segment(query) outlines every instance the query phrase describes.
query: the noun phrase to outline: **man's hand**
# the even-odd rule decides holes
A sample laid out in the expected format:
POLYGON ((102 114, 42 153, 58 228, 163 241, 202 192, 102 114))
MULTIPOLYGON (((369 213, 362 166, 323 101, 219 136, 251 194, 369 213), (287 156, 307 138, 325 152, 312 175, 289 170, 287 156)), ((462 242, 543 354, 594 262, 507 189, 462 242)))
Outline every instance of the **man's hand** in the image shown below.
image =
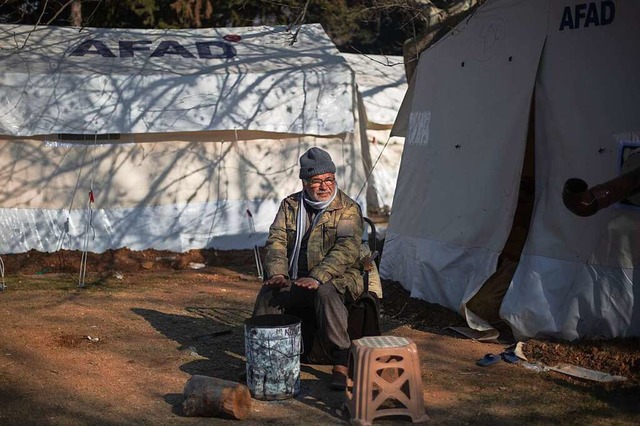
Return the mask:
POLYGON ((288 280, 286 279, 284 275, 275 275, 263 282, 263 285, 278 288, 286 287, 288 283, 288 280))
POLYGON ((294 285, 311 290, 317 290, 320 285, 321 285, 319 281, 313 278, 309 277, 298 278, 294 283, 294 285))

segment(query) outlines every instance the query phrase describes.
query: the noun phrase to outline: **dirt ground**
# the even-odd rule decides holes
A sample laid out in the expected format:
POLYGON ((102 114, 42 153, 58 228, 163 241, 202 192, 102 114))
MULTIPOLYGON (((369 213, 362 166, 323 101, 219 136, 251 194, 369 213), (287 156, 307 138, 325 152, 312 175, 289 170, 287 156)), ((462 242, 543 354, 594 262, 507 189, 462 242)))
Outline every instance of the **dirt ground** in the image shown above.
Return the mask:
MULTIPOLYGON (((33 252, 17 255, 4 255, 6 291, 0 292, 0 425, 169 425, 230 424, 238 421, 184 416, 181 410, 182 392, 186 381, 195 373, 238 382, 245 368, 243 320, 248 317, 259 286, 251 251, 198 250, 182 254, 153 251, 116 250, 98 255, 89 253, 85 287, 78 287, 80 253, 66 251, 50 254, 33 252)), ((447 309, 411 298, 397 283, 384 282, 383 333, 411 338, 419 346, 425 403, 431 424, 515 425, 526 424, 640 424, 640 340, 632 339, 571 343, 531 340, 523 344, 526 357, 551 365, 567 363, 628 378, 623 382, 601 384, 550 371, 541 372, 501 361, 485 368, 474 364, 487 353, 499 354, 512 343, 507 338, 500 343, 482 343, 464 338, 445 327, 465 325, 461 317, 447 309)), ((271 402, 252 400, 251 414, 242 424, 317 425, 347 424, 341 407, 345 394, 329 390, 330 366, 302 365, 301 394, 296 398, 271 402)), ((376 420, 374 424, 409 424, 405 417, 376 420)))

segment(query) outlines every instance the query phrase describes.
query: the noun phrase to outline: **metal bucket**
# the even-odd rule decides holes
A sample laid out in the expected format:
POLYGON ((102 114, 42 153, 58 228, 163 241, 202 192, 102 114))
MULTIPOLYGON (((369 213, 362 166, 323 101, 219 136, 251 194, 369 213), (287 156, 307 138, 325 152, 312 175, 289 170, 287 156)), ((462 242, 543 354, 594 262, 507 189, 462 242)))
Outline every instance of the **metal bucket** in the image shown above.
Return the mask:
POLYGON ((247 386, 254 398, 262 400, 277 400, 295 397, 300 392, 300 375, 301 333, 301 320, 293 315, 282 314, 284 315, 262 315, 249 318, 244 322, 247 386))

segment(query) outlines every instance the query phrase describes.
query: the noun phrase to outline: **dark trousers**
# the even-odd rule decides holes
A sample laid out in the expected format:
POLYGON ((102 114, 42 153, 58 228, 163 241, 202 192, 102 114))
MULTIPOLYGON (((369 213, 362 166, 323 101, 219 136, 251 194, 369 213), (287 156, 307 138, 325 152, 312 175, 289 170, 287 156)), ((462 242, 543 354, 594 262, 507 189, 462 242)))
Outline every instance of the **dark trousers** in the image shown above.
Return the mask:
POLYGON ((334 364, 346 365, 350 340, 347 329, 348 323, 348 313, 345 303, 344 295, 339 292, 331 283, 327 282, 319 286, 318 290, 309 290, 292 285, 282 288, 273 288, 266 286, 262 287, 257 297, 252 316, 270 314, 281 314, 288 311, 304 309, 314 309, 318 335, 326 352, 332 356, 334 364))

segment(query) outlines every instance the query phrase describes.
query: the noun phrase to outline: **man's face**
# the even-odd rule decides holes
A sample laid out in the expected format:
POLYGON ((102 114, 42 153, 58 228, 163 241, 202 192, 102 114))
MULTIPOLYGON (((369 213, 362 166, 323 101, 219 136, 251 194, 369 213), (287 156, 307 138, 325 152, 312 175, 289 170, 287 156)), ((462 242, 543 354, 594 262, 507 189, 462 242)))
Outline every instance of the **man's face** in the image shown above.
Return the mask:
POLYGON ((303 186, 306 193, 313 201, 326 201, 330 199, 334 191, 336 186, 334 173, 324 173, 326 174, 316 175, 311 178, 303 180, 303 186))

